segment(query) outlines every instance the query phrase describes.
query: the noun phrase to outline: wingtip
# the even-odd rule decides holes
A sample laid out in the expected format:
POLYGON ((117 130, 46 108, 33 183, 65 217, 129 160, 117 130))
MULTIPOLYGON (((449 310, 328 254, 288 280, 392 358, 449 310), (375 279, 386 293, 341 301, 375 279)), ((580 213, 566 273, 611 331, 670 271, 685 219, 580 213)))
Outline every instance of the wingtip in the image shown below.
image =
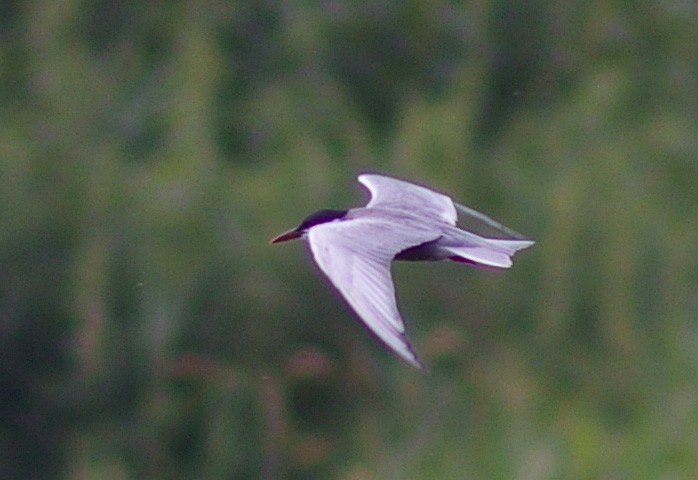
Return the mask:
POLYGON ((406 347, 406 351, 402 351, 394 350, 403 361, 416 368, 423 371, 428 372, 428 368, 424 362, 420 358, 414 350, 412 346, 408 340, 404 338, 405 345, 406 347))
POLYGON ((423 363, 420 359, 415 357, 414 362, 410 362, 410 366, 411 365, 421 372, 426 373, 430 373, 430 371, 427 365, 423 363))
POLYGON ((403 357, 402 360, 406 363, 415 368, 419 370, 426 370, 426 366, 420 359, 415 356, 415 357, 411 358, 407 358, 403 357))

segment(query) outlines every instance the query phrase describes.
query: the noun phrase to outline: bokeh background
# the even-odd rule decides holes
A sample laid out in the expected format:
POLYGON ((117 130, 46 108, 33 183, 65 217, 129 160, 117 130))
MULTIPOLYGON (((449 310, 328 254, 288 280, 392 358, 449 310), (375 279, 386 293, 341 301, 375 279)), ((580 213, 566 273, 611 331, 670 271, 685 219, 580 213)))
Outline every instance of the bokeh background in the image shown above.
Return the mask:
POLYGON ((576 2, 441 1, 313 2, 235 1, 145 2, 31 0, 2 2, 0 30, 0 478, 327 479, 698 479, 698 6, 687 0, 576 2), (538 244, 518 255, 511 271, 491 272, 454 264, 396 264, 393 271, 410 338, 431 370, 427 375, 400 362, 377 344, 315 270, 300 243, 269 247, 268 240, 317 209, 361 205, 366 197, 354 180, 359 171, 383 172, 428 184, 532 237, 538 244))

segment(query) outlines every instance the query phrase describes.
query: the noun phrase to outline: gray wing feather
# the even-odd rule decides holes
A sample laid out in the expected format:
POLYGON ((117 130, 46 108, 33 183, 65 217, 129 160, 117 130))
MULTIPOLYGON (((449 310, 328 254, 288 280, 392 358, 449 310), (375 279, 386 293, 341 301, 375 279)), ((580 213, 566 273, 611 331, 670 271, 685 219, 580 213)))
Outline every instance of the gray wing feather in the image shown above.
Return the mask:
POLYGON ((322 224, 310 229, 308 233, 308 241, 313 258, 321 270, 338 290, 363 322, 390 348, 409 363, 420 368, 422 366, 404 333, 405 328, 396 304, 395 293, 390 270, 390 264, 397 253, 407 248, 435 239, 439 235, 421 228, 406 228, 397 224, 389 224, 384 220, 379 221, 369 218, 358 218, 352 220, 322 224))
POLYGON ((463 216, 472 218, 484 223, 484 224, 501 233, 513 239, 520 240, 528 240, 525 236, 505 226, 483 213, 461 204, 453 202, 455 207, 463 216))
POLYGON ((451 225, 455 225, 457 218, 457 214, 454 204, 450 197, 421 186, 393 178, 375 174, 363 174, 358 176, 358 181, 368 189, 372 197, 365 208, 373 208, 378 207, 404 211, 426 217, 436 217, 451 225))

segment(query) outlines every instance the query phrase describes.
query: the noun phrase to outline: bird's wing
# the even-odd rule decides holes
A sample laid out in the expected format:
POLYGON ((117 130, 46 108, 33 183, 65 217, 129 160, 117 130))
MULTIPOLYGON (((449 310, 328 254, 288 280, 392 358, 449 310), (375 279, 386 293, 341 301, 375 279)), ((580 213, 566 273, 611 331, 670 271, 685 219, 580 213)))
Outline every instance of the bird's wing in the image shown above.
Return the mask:
POLYGON ((490 231, 488 232, 476 232, 480 235, 490 236, 488 234, 493 234, 499 236, 503 235, 513 240, 519 240, 528 241, 528 239, 523 235, 505 226, 483 213, 461 204, 453 202, 456 209, 461 215, 460 219, 464 224, 468 220, 474 221, 480 223, 479 227, 483 226, 490 231))
POLYGON ((326 223, 311 228, 308 233, 308 241, 310 249, 316 263, 369 329, 383 342, 407 362, 419 368, 423 366, 413 350, 405 334, 405 328, 396 304, 395 292, 390 270, 390 264, 396 254, 405 249, 438 238, 438 234, 416 226, 370 218, 358 218, 350 220, 326 223))
POLYGON ((376 174, 363 174, 358 176, 358 181, 369 190, 371 197, 365 208, 382 207, 406 211, 426 217, 438 218, 451 225, 455 225, 457 218, 457 213, 453 202, 450 197, 424 187, 390 177, 376 174))

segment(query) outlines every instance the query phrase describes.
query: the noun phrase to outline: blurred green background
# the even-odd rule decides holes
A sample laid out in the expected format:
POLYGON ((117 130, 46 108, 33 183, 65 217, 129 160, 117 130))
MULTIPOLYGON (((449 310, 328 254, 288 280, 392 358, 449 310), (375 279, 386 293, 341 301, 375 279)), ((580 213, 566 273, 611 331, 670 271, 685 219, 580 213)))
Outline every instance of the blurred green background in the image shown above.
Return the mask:
POLYGON ((525 2, 483 1, 274 2, 270 1, 119 2, 115 1, 3 1, 0 22, 0 478, 328 479, 698 479, 698 86, 698 9, 692 1, 525 2), (395 264, 393 272, 408 333, 431 372, 426 375, 396 360, 364 330, 315 270, 300 243, 269 247, 268 240, 317 209, 362 205, 365 196, 354 180, 359 171, 379 171, 431 185, 538 241, 506 272, 490 272, 454 264, 395 264))

